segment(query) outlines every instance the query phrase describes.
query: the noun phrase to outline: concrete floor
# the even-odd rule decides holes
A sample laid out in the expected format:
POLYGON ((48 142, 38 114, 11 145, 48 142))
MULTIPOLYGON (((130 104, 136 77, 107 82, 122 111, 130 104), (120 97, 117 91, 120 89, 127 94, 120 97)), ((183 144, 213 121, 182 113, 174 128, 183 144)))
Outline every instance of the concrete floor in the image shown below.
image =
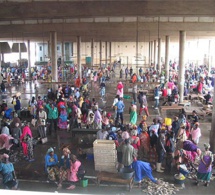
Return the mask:
MULTIPOLYGON (((58 154, 59 158, 61 154, 59 150, 57 141, 56 136, 48 136, 49 141, 45 145, 39 144, 34 148, 35 161, 30 163, 21 158, 14 164, 20 183, 19 188, 25 191, 48 192, 57 192, 56 184, 52 183, 48 183, 44 171, 44 157, 48 148, 50 147, 54 147, 57 154, 58 154)), ((89 184, 87 188, 84 188, 79 185, 77 185, 76 189, 72 191, 68 191, 63 189, 58 192, 67 193, 90 194, 114 194, 118 195, 127 194, 143 194, 142 189, 135 186, 134 187, 131 192, 127 191, 125 186, 108 183, 102 183, 99 188, 96 184, 96 179, 89 179, 89 184)), ((47 88, 50 87, 46 84, 37 83, 39 91, 37 95, 34 86, 34 82, 26 82, 26 84, 18 86, 13 86, 7 89, 6 95, 2 95, 1 99, 5 99, 8 103, 8 105, 12 107, 11 102, 11 96, 19 90, 22 94, 22 104, 25 108, 29 99, 33 96, 40 95, 42 96, 47 93, 47 88)), ((209 187, 200 186, 196 187, 193 180, 186 179, 185 185, 185 189, 180 190, 177 194, 214 194, 215 188, 214 181, 212 181, 209 187)), ((107 102, 105 106, 100 100, 99 103, 102 108, 105 107, 107 111, 111 111, 112 113, 111 107, 113 99, 115 95, 116 87, 116 81, 119 77, 117 73, 115 78, 111 79, 111 82, 107 83, 107 102)), ((202 135, 199 146, 203 149, 203 143, 208 142, 209 138, 210 123, 211 119, 207 117, 204 121, 200 122, 201 125, 202 135)), ((95 177, 97 173, 94 169, 94 165, 93 161, 85 159, 80 159, 86 168, 87 172, 87 176, 95 177)), ((166 172, 160 173, 153 172, 153 175, 157 178, 162 178, 170 183, 174 183, 174 178, 172 174, 166 172)), ((149 101, 149 111, 151 116, 149 118, 149 125, 154 117, 159 116, 159 111, 152 109, 153 102, 149 101)), ((125 118, 127 122, 129 117, 128 113, 128 109, 130 105, 131 100, 125 100, 126 107, 125 114, 125 118)), ((93 88, 90 96, 93 97, 99 98, 97 88, 93 88)), ((178 113, 166 113, 170 117, 178 113)), ((33 134, 36 135, 36 132, 33 128, 33 134)), ((77 137, 74 142, 78 140, 77 137)), ((140 120, 139 116, 138 123, 140 120)))

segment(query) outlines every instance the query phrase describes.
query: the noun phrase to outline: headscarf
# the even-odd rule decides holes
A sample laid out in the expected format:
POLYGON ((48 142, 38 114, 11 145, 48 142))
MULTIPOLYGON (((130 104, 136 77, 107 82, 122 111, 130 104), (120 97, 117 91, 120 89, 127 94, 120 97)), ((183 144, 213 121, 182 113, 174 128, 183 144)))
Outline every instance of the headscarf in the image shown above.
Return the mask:
POLYGON ((128 132, 126 131, 125 130, 122 134, 122 139, 124 140, 129 138, 130 137, 128 132))
POLYGON ((123 88, 123 86, 122 82, 119 82, 117 86, 117 89, 121 92, 123 88))
POLYGON ((210 149, 210 144, 208 143, 204 143, 204 148, 206 149, 210 149))
POLYGON ((32 133, 30 127, 29 126, 25 126, 23 129, 23 132, 20 138, 20 140, 24 140, 23 139, 27 134, 31 137, 32 137, 32 133))
POLYGON ((47 155, 48 154, 52 152, 54 152, 54 150, 51 146, 47 151, 47 155))

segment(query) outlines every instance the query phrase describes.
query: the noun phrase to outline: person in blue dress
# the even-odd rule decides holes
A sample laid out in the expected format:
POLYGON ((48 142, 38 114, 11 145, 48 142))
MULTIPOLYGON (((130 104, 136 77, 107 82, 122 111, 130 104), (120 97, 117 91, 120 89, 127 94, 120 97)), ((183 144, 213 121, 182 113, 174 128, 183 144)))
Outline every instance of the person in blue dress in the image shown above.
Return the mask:
POLYGON ((8 189, 17 190, 18 185, 18 181, 17 181, 15 172, 13 164, 9 162, 9 156, 6 154, 2 154, 4 155, 0 155, 0 171, 2 175, 2 182, 5 189, 8 189))
POLYGON ((139 160, 137 160, 132 163, 132 170, 133 168, 135 172, 134 179, 135 181, 139 183, 140 186, 142 180, 147 177, 153 182, 157 184, 158 184, 158 181, 153 177, 152 173, 152 169, 150 165, 150 163, 141 161, 139 160))

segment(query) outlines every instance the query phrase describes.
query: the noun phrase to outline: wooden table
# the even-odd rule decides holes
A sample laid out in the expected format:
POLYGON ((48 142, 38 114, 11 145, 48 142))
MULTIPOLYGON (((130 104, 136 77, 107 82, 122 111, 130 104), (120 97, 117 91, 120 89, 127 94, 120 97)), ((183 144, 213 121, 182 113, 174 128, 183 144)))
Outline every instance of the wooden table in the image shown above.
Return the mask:
POLYGON ((195 107, 191 106, 189 107, 185 107, 183 108, 185 113, 187 117, 192 115, 192 112, 195 110, 196 111, 198 116, 202 116, 204 118, 206 115, 206 111, 204 111, 202 107, 195 107))
POLYGON ((183 106, 181 106, 177 104, 176 105, 168 106, 161 106, 161 116, 163 112, 163 117, 167 116, 166 115, 166 111, 169 110, 181 110, 185 107, 183 106))
POLYGON ((73 128, 71 131, 72 136, 75 137, 76 134, 88 135, 89 134, 95 134, 100 130, 98 129, 91 129, 81 128, 83 129, 77 128, 73 128))
POLYGON ((111 173, 102 171, 98 173, 97 178, 97 182, 99 186, 101 181, 113 182, 118 183, 125 184, 129 185, 129 190, 130 192, 133 186, 134 176, 129 179, 126 179, 128 180, 122 178, 120 173, 111 173))

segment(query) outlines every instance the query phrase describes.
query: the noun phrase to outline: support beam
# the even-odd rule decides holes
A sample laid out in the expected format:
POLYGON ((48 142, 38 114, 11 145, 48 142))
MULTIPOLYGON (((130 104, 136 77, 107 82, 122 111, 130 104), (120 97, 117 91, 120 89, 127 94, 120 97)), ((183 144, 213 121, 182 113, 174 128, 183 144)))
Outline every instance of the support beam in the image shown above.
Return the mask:
POLYGON ((162 42, 160 37, 159 39, 158 37, 158 70, 160 75, 161 73, 161 42, 162 42))
MULTIPOLYGON (((213 106, 212 116, 212 120, 210 134, 210 140, 209 142, 211 147, 210 149, 214 154, 215 150, 215 106, 213 106)), ((215 98, 213 98, 213 105, 215 105, 215 98)), ((215 86, 214 88, 214 92, 213 97, 215 97, 215 86)))
POLYGON ((52 71, 52 80, 55 80, 53 81, 58 82, 58 75, 57 60, 57 33, 55 31, 51 31, 53 32, 50 32, 51 40, 51 55, 52 71))
POLYGON ((91 68, 93 68, 94 64, 94 39, 92 39, 91 42, 91 68))
POLYGON ((154 54, 153 56, 154 52, 153 54, 154 49, 153 51, 154 43, 155 42, 151 41, 151 58, 150 61, 151 59, 150 64, 151 67, 151 63, 155 62, 153 60, 153 58, 154 54))
POLYGON ((31 79, 31 57, 30 53, 31 55, 30 46, 30 40, 28 40, 27 43, 28 59, 28 65, 29 75, 29 79, 31 79))
POLYGON ((18 43, 19 51, 19 63, 21 63, 21 43, 18 43))
POLYGON ((107 67, 108 61, 108 42, 106 40, 105 45, 105 63, 107 67))
POLYGON ((155 41, 154 39, 154 57, 153 61, 155 69, 157 70, 157 66, 156 57, 157 43, 156 39, 155 41))
POLYGON ((81 38, 79 35, 77 38, 77 57, 78 71, 78 75, 82 81, 82 74, 81 59, 81 38))
POLYGON ((110 64, 111 66, 112 60, 112 44, 113 43, 109 42, 109 52, 110 64))
POLYGON ((61 65, 64 66, 65 56, 65 52, 64 41, 62 41, 62 52, 61 61, 61 65))
POLYGON ((170 37, 168 36, 166 36, 165 41, 165 75, 167 82, 169 79, 169 51, 170 45, 169 47, 170 41, 170 37))
POLYGON ((149 48, 148 59, 148 63, 150 66, 151 58, 151 42, 149 40, 149 45, 148 50, 149 48))
POLYGON ((184 89, 185 75, 184 77, 185 73, 185 48, 186 36, 186 32, 184 31, 180 31, 179 40, 179 81, 180 103, 182 103, 184 98, 184 89))
POLYGON ((100 64, 100 69, 102 66, 102 41, 100 41, 100 45, 99 49, 100 49, 99 54, 100 58, 99 56, 100 64))

